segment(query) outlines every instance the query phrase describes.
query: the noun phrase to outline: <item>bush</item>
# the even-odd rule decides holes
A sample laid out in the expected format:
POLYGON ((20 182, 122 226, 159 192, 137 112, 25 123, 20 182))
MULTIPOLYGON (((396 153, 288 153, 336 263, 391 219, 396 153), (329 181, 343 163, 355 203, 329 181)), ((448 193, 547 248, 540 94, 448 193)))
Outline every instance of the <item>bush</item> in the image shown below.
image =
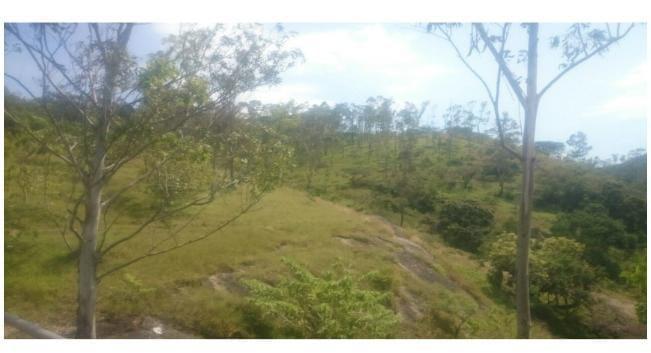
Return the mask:
POLYGON ((584 258, 592 265, 596 267, 611 279, 617 279, 620 272, 620 267, 612 258, 608 253, 609 246, 620 249, 630 249, 634 247, 636 243, 636 238, 626 232, 624 225, 620 222, 609 217, 604 211, 597 207, 593 207, 587 210, 576 211, 568 214, 561 214, 550 230, 556 234, 565 234, 585 245, 584 258))
POLYGON ((106 304, 110 309, 108 314, 109 318, 114 319, 121 317, 137 317, 152 312, 151 301, 157 295, 156 288, 148 287, 139 279, 130 273, 126 273, 122 278, 123 288, 110 292, 107 298, 106 304))
POLYGON ((647 304, 646 299, 647 293, 647 271, 646 248, 644 250, 635 255, 631 261, 622 272, 621 276, 631 288, 637 300, 636 307, 636 313, 640 322, 646 324, 646 316, 647 304))
POLYGON ((429 213, 434 211, 436 207, 437 202, 439 201, 440 197, 437 191, 433 189, 429 190, 417 189, 411 190, 408 197, 410 206, 416 210, 422 213, 429 213))
POLYGON ((501 289, 503 285, 510 289, 514 287, 514 276, 516 272, 516 266, 515 262, 516 258, 516 253, 517 235, 513 233, 503 233, 496 237, 493 241, 488 244, 487 257, 491 265, 488 275, 489 282, 494 286, 501 289), (503 276, 508 273, 508 277, 503 276))
POLYGON ((380 291, 390 291, 393 286, 393 276, 387 271, 371 271, 364 276, 364 280, 366 280, 370 285, 372 289, 380 291))
POLYGON ((531 261, 531 280, 533 293, 538 293, 541 298, 545 297, 548 304, 553 301, 555 305, 576 306, 586 302, 589 298, 589 291, 594 278, 593 270, 582 258, 585 246, 575 241, 564 237, 550 237, 542 240, 539 249, 534 251, 531 261))
POLYGON ((448 202, 442 207, 439 218, 438 229, 441 233, 444 240, 454 246, 467 251, 476 252, 484 240, 491 230, 494 222, 493 214, 488 210, 479 206, 475 201, 462 201, 460 202, 448 202))
MULTIPOLYGON (((533 240, 530 258, 530 288, 532 297, 542 302, 556 306, 575 307, 585 303, 589 297, 589 291, 594 280, 594 271, 583 259, 584 246, 576 241, 563 237, 550 237, 539 241, 533 240)), ((503 233, 488 245, 487 256, 490 262, 491 266, 488 276, 490 283, 501 289, 506 288, 509 293, 514 293, 516 269, 516 248, 517 236, 512 233, 503 233)))
POLYGON ((249 303, 261 310, 263 320, 267 320, 280 330, 282 335, 301 338, 387 338, 391 336, 398 321, 392 310, 387 307, 390 298, 388 293, 359 289, 359 279, 354 279, 347 271, 329 271, 321 277, 317 277, 301 266, 287 259, 282 260, 289 268, 291 276, 283 279, 274 287, 256 280, 244 281, 250 292, 249 303))

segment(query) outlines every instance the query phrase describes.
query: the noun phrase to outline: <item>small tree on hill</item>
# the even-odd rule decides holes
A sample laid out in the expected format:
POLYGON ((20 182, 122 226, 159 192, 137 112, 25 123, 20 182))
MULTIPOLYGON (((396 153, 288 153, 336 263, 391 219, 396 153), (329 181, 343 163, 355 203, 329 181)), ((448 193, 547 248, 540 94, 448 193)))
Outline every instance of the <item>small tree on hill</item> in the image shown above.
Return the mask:
POLYGON ((577 161, 583 161, 592 148, 587 142, 587 136, 582 132, 578 132, 571 135, 567 141, 567 143, 571 148, 567 156, 571 159, 577 161))
POLYGON ((262 311, 264 320, 268 320, 285 334, 291 337, 304 338, 389 338, 398 322, 397 318, 388 305, 391 299, 387 293, 359 288, 365 278, 356 278, 346 271, 330 271, 321 276, 316 276, 303 267, 287 259, 282 259, 290 271, 290 276, 282 279, 274 286, 252 279, 244 283, 250 290, 249 302, 262 311))
POLYGON ((471 201, 463 201, 461 202, 449 202, 444 205, 440 212, 437 228, 447 242, 461 249, 472 252, 476 252, 479 248, 491 230, 494 223, 494 216, 490 211, 480 206, 475 202, 471 201))
POLYGON ((565 150, 565 144, 561 142, 549 141, 538 141, 534 143, 537 151, 555 159, 561 159, 565 150))

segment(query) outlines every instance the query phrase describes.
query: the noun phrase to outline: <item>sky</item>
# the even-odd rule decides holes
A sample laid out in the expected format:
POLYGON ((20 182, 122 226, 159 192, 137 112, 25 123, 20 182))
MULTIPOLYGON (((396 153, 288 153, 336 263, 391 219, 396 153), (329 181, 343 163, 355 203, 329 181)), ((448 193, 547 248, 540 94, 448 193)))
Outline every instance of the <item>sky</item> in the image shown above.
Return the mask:
MULTIPOLYGON (((305 60, 281 75, 282 82, 276 86, 262 88, 243 97, 244 100, 255 99, 268 103, 293 101, 310 104, 350 102, 361 104, 369 97, 379 95, 394 99, 397 109, 406 101, 417 103, 429 100, 430 106, 420 123, 441 128, 443 111, 451 104, 464 104, 470 101, 487 101, 487 96, 480 83, 463 65, 447 42, 424 31, 422 27, 412 24, 341 24, 310 24, 290 23, 283 25, 286 31, 295 32, 286 46, 302 50, 305 60)), ((636 148, 646 148, 647 77, 646 26, 641 24, 605 55, 593 57, 564 77, 545 94, 540 104, 536 132, 536 140, 566 141, 570 135, 578 131, 585 132, 593 149, 590 155, 608 159, 613 153, 624 154, 636 148)), ((162 48, 161 40, 166 36, 178 32, 177 24, 149 24, 135 27, 129 46, 132 52, 142 58, 162 48)), ((559 72, 560 52, 549 49, 549 38, 554 34, 560 34, 567 28, 567 24, 540 24, 539 88, 559 72)), ((24 55, 5 52, 5 70, 26 80, 35 70, 27 65, 24 55)), ((467 58, 477 70, 488 79, 489 84, 495 80, 496 64, 488 53, 467 58)), ((507 91, 502 95, 502 109, 515 119, 523 119, 523 113, 511 92, 507 91)), ((526 39, 522 29, 515 24, 509 43, 513 50, 526 47, 526 39)), ((463 49, 468 47, 467 29, 461 29, 455 39, 463 49)))

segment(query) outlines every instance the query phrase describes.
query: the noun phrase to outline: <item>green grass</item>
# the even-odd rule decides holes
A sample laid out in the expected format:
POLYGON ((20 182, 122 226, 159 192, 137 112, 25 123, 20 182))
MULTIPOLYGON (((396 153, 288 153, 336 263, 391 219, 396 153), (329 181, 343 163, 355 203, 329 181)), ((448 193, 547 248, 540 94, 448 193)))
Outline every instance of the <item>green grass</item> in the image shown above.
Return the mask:
MULTIPOLYGON (((403 318, 394 336, 409 338, 448 338, 452 337, 515 338, 515 311, 510 299, 492 289, 486 279, 486 268, 477 257, 447 246, 422 223, 424 215, 409 209, 405 218, 405 235, 432 255, 431 269, 455 285, 452 289, 420 278, 399 265, 395 257, 399 247, 382 245, 378 237, 388 239, 392 236, 391 226, 372 215, 378 215, 397 225, 400 216, 377 204, 377 194, 367 189, 350 187, 349 169, 362 166, 374 178, 381 178, 381 159, 368 158, 364 149, 353 156, 349 147, 343 153, 335 152, 326 157, 327 166, 316 174, 310 194, 300 190, 304 185, 299 170, 286 186, 276 189, 236 222, 205 240, 170 253, 146 259, 105 278, 99 286, 98 317, 100 321, 129 323, 138 317, 153 316, 179 329, 204 337, 265 337, 268 333, 258 316, 247 304, 245 294, 239 290, 239 280, 252 279, 273 282, 288 272, 280 259, 284 256, 304 265, 314 273, 320 273, 339 260, 357 274, 378 271, 391 275, 392 309, 398 313, 404 310, 405 301, 410 302, 423 316, 415 318, 403 318), (228 289, 214 288, 210 276, 229 275, 228 289)), ((47 191, 42 180, 36 178, 25 203, 14 179, 5 178, 5 310, 52 328, 73 326, 76 294, 76 263, 61 240, 60 227, 53 224, 65 214, 65 201, 70 187, 60 165, 53 163, 47 191)), ((486 204, 493 210, 498 228, 517 216, 515 201, 496 198, 497 184, 476 180, 470 190, 441 190, 446 199, 472 198, 486 204)), ((180 236, 179 241, 213 229, 237 212, 241 204, 241 193, 235 192, 219 199, 205 208, 180 236)), ((154 224, 132 241, 116 248, 100 265, 100 272, 141 254, 156 240, 167 235, 171 229, 162 224, 154 224)), ((147 214, 147 196, 142 189, 137 189, 115 207, 125 214, 112 229, 107 242, 120 238, 137 227, 147 214)), ((131 165, 115 177, 114 189, 139 174, 139 167, 131 165)), ((534 215, 534 226, 548 230, 556 215, 537 211, 534 215)), ((544 323, 535 320, 532 335, 541 338, 553 336, 544 323)), ((445 168, 444 160, 434 155, 434 168, 445 168)), ((460 153, 476 146, 463 146, 460 153)), ((516 180, 507 187, 517 188, 516 180)), ((427 149, 426 140, 418 142, 427 149)), ((179 226, 183 216, 173 223, 179 226)), ((34 163, 35 170, 43 163, 34 163)))
MULTIPOLYGON (((353 210, 288 188, 280 188, 267 196, 259 205, 223 231, 206 240, 171 253, 146 259, 107 278, 99 285, 99 320, 129 320, 139 316, 154 316, 182 329, 207 337, 249 337, 257 334, 247 314, 243 295, 213 289, 208 279, 215 274, 232 272, 236 278, 253 278, 271 282, 287 271, 279 260, 283 256, 291 258, 318 273, 336 261, 342 261, 354 271, 361 273, 376 270, 392 273, 397 277, 393 287, 404 285, 435 311, 441 287, 414 278, 394 264, 391 250, 374 246, 349 246, 333 236, 355 236, 361 238, 389 235, 386 225, 353 210)), ((53 327, 74 323, 75 297, 75 261, 68 254, 59 235, 46 220, 39 222, 35 219, 26 227, 38 233, 36 237, 22 235, 17 245, 5 253, 5 296, 6 310, 53 327)), ((476 261, 437 242, 431 242, 427 247, 435 254, 437 265, 449 275, 455 273, 454 281, 463 284, 464 290, 475 292, 487 306, 480 311, 473 320, 473 337, 510 337, 512 332, 503 328, 495 332, 499 322, 513 319, 513 309, 494 303, 480 292, 487 284, 476 261)), ((209 229, 234 212, 239 204, 239 195, 233 194, 209 206, 184 233, 191 234, 209 229)), ((121 247, 99 267, 106 268, 139 254, 149 245, 151 239, 165 234, 166 228, 158 226, 149 229, 128 246, 121 247)), ((114 237, 135 226, 134 219, 115 227, 114 237)), ((412 337, 409 325, 404 324, 397 336, 412 337)), ((425 333, 431 324, 417 323, 425 333)), ((410 235, 423 240, 423 235, 414 231, 410 235)), ((22 210, 22 216, 30 214, 28 210, 22 210)), ((468 296, 462 291, 454 295, 468 296)))

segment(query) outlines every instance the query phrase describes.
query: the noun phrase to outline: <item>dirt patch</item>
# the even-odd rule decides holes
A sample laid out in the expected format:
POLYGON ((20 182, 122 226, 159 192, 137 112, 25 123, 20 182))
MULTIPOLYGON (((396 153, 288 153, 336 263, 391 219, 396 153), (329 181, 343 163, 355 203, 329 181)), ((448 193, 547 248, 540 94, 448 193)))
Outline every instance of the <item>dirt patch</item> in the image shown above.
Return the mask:
POLYGON ((646 338, 646 325, 639 322, 635 310, 635 302, 631 299, 610 295, 603 293, 593 293, 592 296, 596 303, 591 307, 592 321, 595 325, 595 329, 609 337, 628 338, 646 338))
POLYGON ((414 255, 417 255, 426 258, 432 258, 432 255, 427 251, 420 245, 416 243, 409 239, 400 237, 394 237, 395 242, 402 246, 404 250, 414 255))
POLYGON ((119 339, 192 339, 201 338, 194 335, 176 329, 158 319, 148 316, 135 319, 128 324, 108 322, 98 323, 98 337, 102 338, 119 339))
POLYGON ((422 319, 424 316, 423 310, 421 308, 418 303, 420 302, 414 295, 410 293, 408 289, 404 287, 400 287, 398 290, 397 307, 398 313, 403 320, 404 321, 416 321, 422 319))
POLYGON ((430 283, 434 283, 439 284, 450 290, 458 288, 456 284, 443 275, 434 270, 433 266, 429 263, 407 251, 404 251, 396 255, 397 262, 401 267, 414 276, 430 283))
POLYGON ((208 277, 208 281, 212 288, 218 291, 229 292, 237 294, 246 294, 246 289, 239 282, 238 278, 234 272, 227 272, 225 273, 217 273, 208 277))
POLYGON ((334 235, 333 237, 337 239, 344 244, 350 247, 359 246, 369 245, 371 242, 368 238, 352 235, 346 236, 348 235, 334 235))

